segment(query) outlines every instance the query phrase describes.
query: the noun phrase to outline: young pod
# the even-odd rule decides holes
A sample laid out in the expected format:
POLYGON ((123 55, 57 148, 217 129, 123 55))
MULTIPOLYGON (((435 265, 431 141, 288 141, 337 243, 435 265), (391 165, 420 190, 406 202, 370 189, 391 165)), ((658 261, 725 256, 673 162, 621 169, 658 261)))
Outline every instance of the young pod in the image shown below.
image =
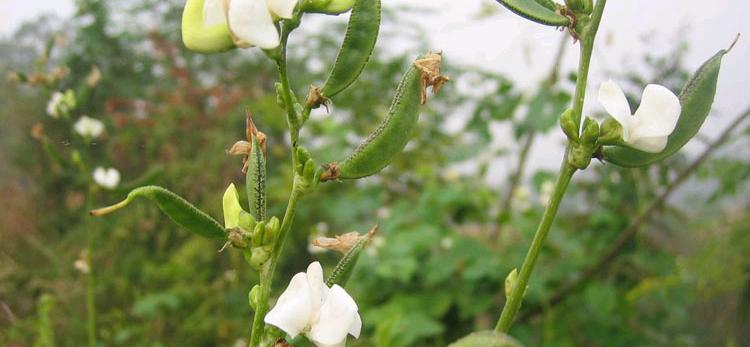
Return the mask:
POLYGON ((227 235, 223 226, 214 219, 182 198, 168 190, 158 186, 146 186, 133 189, 123 201, 114 205, 91 211, 90 214, 94 216, 101 216, 115 211, 126 206, 133 200, 138 197, 143 197, 148 199, 155 203, 163 213, 167 215, 170 219, 180 226, 194 233, 208 238, 219 239, 226 239, 227 235))
POLYGON ((378 230, 378 226, 376 225, 365 235, 360 237, 360 238, 356 243, 342 258, 338 263, 331 274, 326 281, 326 286, 332 286, 335 284, 345 287, 346 283, 351 275, 361 253, 376 234, 378 230))
POLYGON ((326 173, 321 176, 322 181, 334 179, 354 179, 369 176, 378 172, 388 165, 396 155, 402 151, 412 136, 418 122, 421 93, 421 72, 413 65, 407 72, 400 83, 386 117, 383 121, 345 160, 338 164, 328 164, 326 173))
POLYGON ((261 221, 265 220, 266 214, 266 163, 264 154, 258 140, 258 136, 252 136, 252 147, 248 159, 248 169, 246 175, 246 187, 250 211, 249 212, 257 221, 261 221))
POLYGON ((686 84, 679 96, 681 112, 674 131, 669 135, 666 147, 659 153, 649 153, 628 147, 612 146, 605 149, 602 156, 604 160, 623 167, 642 167, 664 159, 672 155, 682 148, 699 130, 710 112, 714 100, 722 58, 730 49, 721 50, 702 65, 686 84))
POLYGON ((496 0, 501 4, 513 12, 522 17, 541 24, 553 26, 568 26, 571 19, 547 7, 550 5, 548 1, 526 0, 496 0))
POLYGON ((329 77, 320 91, 324 98, 331 98, 348 87, 356 80, 369 60, 375 45, 379 31, 381 15, 381 0, 356 0, 353 6, 344 40, 341 47, 329 77))

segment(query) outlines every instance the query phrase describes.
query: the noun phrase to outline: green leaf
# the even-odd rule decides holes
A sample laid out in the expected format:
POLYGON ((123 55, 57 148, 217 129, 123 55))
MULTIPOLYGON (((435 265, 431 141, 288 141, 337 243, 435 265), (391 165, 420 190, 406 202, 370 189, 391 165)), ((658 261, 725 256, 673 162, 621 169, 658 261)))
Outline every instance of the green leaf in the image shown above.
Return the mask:
POLYGON ((226 239, 226 233, 224 228, 214 219, 204 212, 200 210, 181 197, 166 189, 158 186, 145 186, 134 189, 130 192, 125 200, 114 205, 94 210, 89 213, 93 216, 101 216, 115 211, 126 206, 137 197, 144 197, 154 202, 164 214, 177 224, 191 232, 204 237, 216 239, 226 239))
POLYGON ((549 8, 549 1, 521 0, 496 0, 511 11, 522 17, 541 24, 553 26, 567 26, 569 23, 569 18, 558 13, 556 11, 549 8))
POLYGON ((679 96, 682 111, 675 129, 669 137, 665 149, 658 153, 649 153, 627 147, 613 146, 605 149, 603 155, 604 160, 623 167, 642 167, 664 159, 672 155, 678 151, 698 132, 708 115, 714 100, 721 63, 723 57, 730 49, 721 50, 703 64, 691 78, 683 89, 679 96))
POLYGON ((369 60, 378 37, 381 14, 381 0, 357 0, 353 6, 345 37, 331 72, 321 91, 324 97, 332 97, 345 89, 355 81, 362 71, 369 60))
POLYGON ((522 347, 522 345, 514 339, 508 335, 491 331, 483 331, 479 332, 476 332, 462 338, 447 347, 522 347))

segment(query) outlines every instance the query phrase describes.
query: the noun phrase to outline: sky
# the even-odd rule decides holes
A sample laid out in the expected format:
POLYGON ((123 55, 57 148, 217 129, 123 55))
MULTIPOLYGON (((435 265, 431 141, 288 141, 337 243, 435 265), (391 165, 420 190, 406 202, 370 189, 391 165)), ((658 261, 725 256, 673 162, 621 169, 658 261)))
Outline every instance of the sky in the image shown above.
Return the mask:
MULTIPOLYGON (((718 133, 739 113, 750 105, 750 64, 750 22, 744 16, 750 9, 750 0, 608 0, 592 64, 588 96, 584 112, 591 113, 602 110, 595 98, 597 88, 604 81, 631 69, 639 69, 638 62, 647 49, 667 50, 679 29, 687 26, 686 37, 691 47, 685 64, 690 70, 697 69, 701 63, 721 49, 728 47, 738 33, 744 35, 730 54, 724 58, 713 113, 701 131, 709 137, 718 133), (650 38, 654 42, 648 46, 643 43, 643 38, 650 38)), ((548 71, 561 34, 553 28, 534 24, 505 10, 480 20, 475 18, 484 6, 501 6, 492 0, 383 0, 384 5, 407 5, 430 10, 415 18, 431 30, 426 38, 434 50, 442 50, 445 60, 492 69, 511 77, 531 92, 536 84, 548 71)), ((73 0, 0 0, 0 36, 10 35, 21 22, 35 19, 39 14, 52 12, 62 16, 73 13, 73 0)), ((549 150, 563 140, 559 132, 554 132, 531 150, 531 161, 539 166, 555 169, 560 156, 560 150, 549 150)), ((564 61, 564 70, 571 70, 577 63, 577 48, 569 49, 564 61)), ((501 178, 509 166, 504 163, 497 163, 497 176, 501 178)), ((511 138, 510 129, 501 127, 496 130, 504 138, 511 138)), ((694 140, 686 149, 692 152, 700 150, 701 144, 694 140)), ((344 20, 334 17, 324 20, 344 20)), ((498 146, 513 146, 501 142, 498 146)))

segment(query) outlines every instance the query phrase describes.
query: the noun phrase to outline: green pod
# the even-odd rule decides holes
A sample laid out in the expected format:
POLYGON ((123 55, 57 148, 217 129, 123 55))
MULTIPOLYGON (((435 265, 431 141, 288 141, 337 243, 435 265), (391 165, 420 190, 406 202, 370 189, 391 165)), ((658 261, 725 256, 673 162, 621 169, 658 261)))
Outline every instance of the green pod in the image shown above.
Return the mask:
POLYGON ((246 175, 246 187, 249 205, 250 213, 257 221, 264 221, 266 216, 266 161, 261 147, 258 141, 258 136, 253 136, 251 151, 248 157, 249 163, 246 175))
POLYGON ((547 1, 527 0, 496 0, 511 11, 522 17, 541 24, 553 26, 568 26, 570 20, 569 18, 558 13, 555 10, 548 8, 549 5, 547 1))
POLYGON ((321 90, 321 94, 325 97, 332 97, 345 89, 355 81, 362 71, 369 60, 375 45, 379 31, 381 15, 381 0, 356 0, 353 6, 347 29, 346 34, 330 75, 321 90))
POLYGON ((411 138, 417 126, 419 114, 421 86, 421 73, 413 65, 407 72, 400 83, 386 117, 380 125, 356 148, 350 156, 338 165, 336 174, 327 179, 354 179, 369 176, 378 172, 388 165, 396 155, 401 152, 411 138))
POLYGON ((545 7, 553 11, 556 11, 558 8, 559 7, 554 1, 550 0, 535 0, 536 2, 545 7))
POLYGON ((605 148, 602 155, 602 159, 619 166, 626 167, 639 167, 646 166, 671 156, 679 150, 698 132, 708 115, 714 100, 722 58, 730 49, 720 51, 703 64, 691 78, 681 92, 679 98, 682 109, 680 117, 674 130, 668 138, 667 146, 659 153, 650 153, 627 147, 614 146, 605 148))
POLYGON ((94 210, 89 213, 93 216, 101 216, 115 211, 127 205, 137 197, 143 197, 148 199, 155 203, 163 213, 167 215, 170 219, 180 226, 194 233, 204 237, 216 239, 226 239, 227 235, 223 226, 204 212, 200 210, 181 197, 168 190, 158 186, 144 186, 132 190, 123 201, 114 205, 94 210))
POLYGON ((447 347, 523 347, 520 343, 508 335, 502 333, 491 331, 479 331, 466 336, 451 344, 447 347))
POLYGON ((377 225, 372 230, 358 240, 356 244, 346 253, 338 263, 326 281, 326 284, 329 288, 335 284, 345 287, 346 284, 351 275, 362 252, 377 232, 377 225))

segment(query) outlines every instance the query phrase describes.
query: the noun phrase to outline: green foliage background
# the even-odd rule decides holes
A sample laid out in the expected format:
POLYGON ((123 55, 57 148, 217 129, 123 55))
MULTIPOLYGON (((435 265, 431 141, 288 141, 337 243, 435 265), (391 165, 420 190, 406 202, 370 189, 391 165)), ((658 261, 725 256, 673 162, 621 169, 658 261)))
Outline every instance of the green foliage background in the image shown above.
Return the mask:
MULTIPOLYGON (((269 136, 269 214, 282 216, 291 177, 284 118, 273 93, 274 67, 256 50, 207 56, 190 53, 180 45, 179 24, 182 2, 142 0, 130 2, 79 0, 76 16, 62 20, 49 17, 24 26, 11 38, 0 43, 0 73, 46 71, 59 65, 70 68, 69 76, 50 88, 32 88, 7 80, 0 81, 0 191, 4 203, 0 213, 0 346, 81 346, 85 340, 85 278, 72 267, 86 243, 86 230, 94 230, 98 337, 101 346, 230 346, 247 337, 252 313, 246 295, 257 279, 237 251, 218 252, 222 245, 181 232, 153 207, 143 202, 100 220, 86 216, 87 206, 106 205, 121 199, 130 186, 147 183, 163 185, 219 218, 221 193, 230 182, 243 183, 240 158, 226 156, 225 150, 244 136, 244 109, 252 109, 259 127, 269 136), (102 70, 102 80, 73 114, 87 114, 106 122, 106 136, 87 144, 71 131, 71 122, 45 116, 45 105, 52 91, 80 87, 93 65, 102 70), (86 201, 89 168, 79 169, 69 159, 76 148, 91 166, 116 166, 125 182, 115 191, 99 190, 86 201), (39 122, 62 161, 54 161, 29 131, 39 122), (53 47, 45 60, 45 46, 53 47)), ((472 331, 492 328, 502 306, 504 277, 522 260, 544 206, 538 201, 544 181, 555 177, 549 171, 526 172, 519 184, 531 191, 527 202, 509 195, 510 183, 497 189, 487 184, 492 158, 516 164, 521 146, 556 129, 556 116, 569 99, 573 86, 566 70, 549 90, 523 91, 503 75, 459 65, 445 51, 445 73, 453 79, 422 114, 419 131, 405 152, 380 175, 358 182, 328 183, 301 203, 275 289, 282 289, 290 277, 316 258, 330 269, 339 255, 308 252, 310 235, 365 231, 377 223, 382 231, 361 259, 348 288, 357 301, 365 324, 363 338, 349 341, 352 346, 443 346, 472 331), (515 137, 510 145, 490 153, 491 125, 511 125, 515 137), (467 120, 461 129, 446 129, 447 118, 461 113, 467 120), (459 175, 456 166, 474 161, 477 170, 459 175), (458 88, 462 81, 488 93, 458 88), (504 200, 511 201, 514 213, 502 210, 504 200)), ((545 300, 594 261, 690 160, 681 154, 652 169, 629 170, 598 164, 575 180, 533 277, 514 335, 527 346, 750 346, 750 216, 747 212, 748 129, 742 129, 725 151, 702 167, 688 185, 702 187, 679 194, 631 239, 615 260, 558 305, 547 306, 545 300), (541 315, 524 315, 525 309, 542 306, 541 315)), ((330 115, 315 115, 301 136, 320 163, 340 158, 382 118, 399 77, 411 60, 428 48, 414 45, 407 55, 378 52, 357 83, 335 99, 330 115)), ((314 30, 301 30, 289 58, 294 87, 303 96, 308 85, 323 80, 345 30, 343 19, 314 30)), ((679 43, 668 55, 644 57, 650 71, 625 76, 636 92, 644 83, 662 83, 677 91, 689 74, 680 61, 688 46, 679 43)), ((393 34, 413 24, 386 8, 383 41, 394 40, 393 34)))

